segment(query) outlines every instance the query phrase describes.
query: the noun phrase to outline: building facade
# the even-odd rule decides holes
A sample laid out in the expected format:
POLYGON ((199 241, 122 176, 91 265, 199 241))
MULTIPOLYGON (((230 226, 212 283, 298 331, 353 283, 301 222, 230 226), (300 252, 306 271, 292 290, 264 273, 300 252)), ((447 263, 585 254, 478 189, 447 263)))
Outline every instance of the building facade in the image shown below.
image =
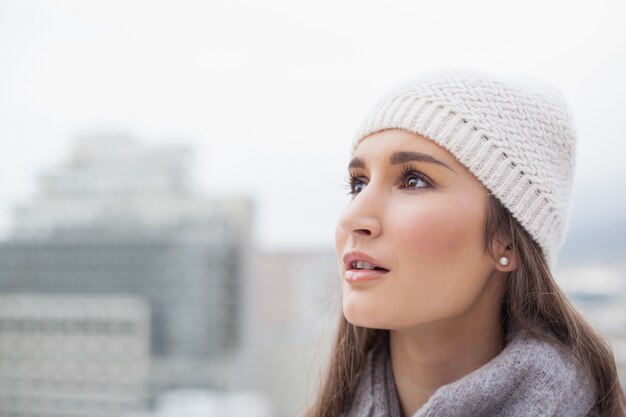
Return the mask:
POLYGON ((26 294, 46 296, 101 297, 132 297, 146 301, 150 312, 150 390, 152 399, 160 392, 179 387, 222 389, 226 385, 240 386, 242 376, 232 375, 232 367, 242 362, 250 363, 245 321, 250 290, 251 236, 251 201, 246 198, 213 198, 199 195, 191 189, 188 178, 190 153, 188 149, 178 146, 147 148, 127 137, 104 135, 79 139, 71 156, 62 164, 41 177, 37 194, 31 200, 16 209, 11 234, 0 243, 0 294, 26 294))
POLYGON ((148 405, 149 371, 150 352, 149 347, 149 307, 143 300, 126 297, 86 297, 27 295, 0 295, 0 415, 9 417, 62 416, 101 417, 118 416, 129 410, 145 410, 148 405))

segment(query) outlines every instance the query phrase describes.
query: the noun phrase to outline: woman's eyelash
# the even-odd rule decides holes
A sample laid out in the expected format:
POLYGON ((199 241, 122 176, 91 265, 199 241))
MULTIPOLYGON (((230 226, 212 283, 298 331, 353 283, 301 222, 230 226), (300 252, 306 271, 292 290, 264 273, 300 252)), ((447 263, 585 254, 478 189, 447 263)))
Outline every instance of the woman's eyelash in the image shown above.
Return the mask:
POLYGON ((350 172, 348 178, 346 178, 345 188, 346 188, 348 196, 349 195, 353 195, 357 193, 356 189, 355 191, 355 186, 357 182, 362 181, 359 177, 354 174, 354 173, 350 172))
MULTIPOLYGON (((406 185, 406 180, 411 177, 414 177, 424 182, 428 187, 418 187, 421 188, 429 188, 434 186, 432 181, 428 177, 409 165, 402 166, 401 174, 399 180, 400 185, 406 185)), ((409 188, 408 186, 404 188, 409 188)))
MULTIPOLYGON (((403 188, 407 189, 412 188, 429 188, 434 187, 434 183, 425 175, 418 171, 410 165, 402 166, 402 170, 398 180, 399 185, 403 188), (410 178, 416 178, 426 184, 426 186, 420 187, 406 187, 406 181, 410 178)), ((350 172, 345 182, 345 187, 348 195, 357 195, 362 190, 357 190, 357 185, 361 183, 365 184, 365 181, 354 173, 350 172)))

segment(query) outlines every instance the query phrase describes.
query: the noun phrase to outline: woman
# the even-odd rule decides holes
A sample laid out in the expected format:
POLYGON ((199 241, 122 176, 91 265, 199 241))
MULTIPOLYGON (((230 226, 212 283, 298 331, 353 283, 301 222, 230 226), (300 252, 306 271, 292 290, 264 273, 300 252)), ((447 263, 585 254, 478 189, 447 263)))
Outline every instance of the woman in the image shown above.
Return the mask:
POLYGON ((541 81, 519 77, 502 77, 476 71, 446 70, 423 75, 386 95, 373 109, 359 130, 348 169, 351 200, 336 225, 336 247, 341 267, 343 311, 329 367, 316 400, 306 417, 540 416, 624 416, 624 399, 611 349, 577 313, 554 282, 550 269, 563 237, 568 216, 574 164, 575 133, 569 109, 558 92, 541 81))

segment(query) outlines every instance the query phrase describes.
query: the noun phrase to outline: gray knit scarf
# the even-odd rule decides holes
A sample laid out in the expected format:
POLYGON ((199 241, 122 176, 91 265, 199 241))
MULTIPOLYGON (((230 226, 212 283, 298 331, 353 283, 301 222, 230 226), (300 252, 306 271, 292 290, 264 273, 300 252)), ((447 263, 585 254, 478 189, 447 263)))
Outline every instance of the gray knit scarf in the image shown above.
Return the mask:
MULTIPOLYGON (((456 381, 439 388, 430 398, 412 417, 504 417, 535 416, 590 417, 594 415, 590 412, 595 400, 592 383, 582 368, 576 363, 571 355, 555 345, 530 336, 516 328, 507 334, 506 345, 502 352, 485 365, 456 381)), ((403 417, 395 385, 388 345, 386 341, 368 353, 368 361, 361 374, 354 399, 345 417, 403 417)))

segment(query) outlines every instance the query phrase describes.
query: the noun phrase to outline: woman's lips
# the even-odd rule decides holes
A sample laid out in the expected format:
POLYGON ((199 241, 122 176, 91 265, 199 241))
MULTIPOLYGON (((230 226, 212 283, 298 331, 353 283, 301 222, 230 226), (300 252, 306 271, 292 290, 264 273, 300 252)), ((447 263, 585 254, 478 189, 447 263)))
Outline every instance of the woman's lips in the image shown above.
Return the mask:
POLYGON ((345 271, 344 277, 345 281, 349 283, 355 283, 375 280, 381 278, 390 271, 384 270, 380 270, 376 269, 372 270, 368 269, 351 269, 345 271))
POLYGON ((344 255, 343 259, 345 271, 344 276, 345 281, 349 283, 355 283, 375 280, 381 278, 390 271, 380 262, 363 251, 351 250, 344 255))

